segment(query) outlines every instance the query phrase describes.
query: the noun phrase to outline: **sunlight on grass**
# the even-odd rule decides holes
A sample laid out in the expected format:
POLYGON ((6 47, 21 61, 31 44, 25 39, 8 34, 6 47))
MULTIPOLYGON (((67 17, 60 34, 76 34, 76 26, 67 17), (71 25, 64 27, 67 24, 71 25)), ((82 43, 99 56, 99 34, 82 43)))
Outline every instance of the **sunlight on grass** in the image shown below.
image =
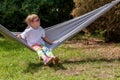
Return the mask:
MULTIPOLYGON (((35 52, 31 52, 30 50, 26 48, 22 45, 18 43, 13 41, 5 40, 4 38, 0 38, 0 76, 0 80, 104 80, 119 80, 120 76, 120 67, 119 69, 120 63, 119 58, 107 59, 107 56, 104 57, 101 53, 96 50, 91 50, 88 52, 84 52, 84 47, 74 47, 73 44, 68 44, 65 43, 54 50, 53 53, 60 58, 60 64, 57 66, 45 66, 42 61, 39 61, 38 58, 37 54, 35 52)), ((120 47, 118 43, 116 47, 120 47)))

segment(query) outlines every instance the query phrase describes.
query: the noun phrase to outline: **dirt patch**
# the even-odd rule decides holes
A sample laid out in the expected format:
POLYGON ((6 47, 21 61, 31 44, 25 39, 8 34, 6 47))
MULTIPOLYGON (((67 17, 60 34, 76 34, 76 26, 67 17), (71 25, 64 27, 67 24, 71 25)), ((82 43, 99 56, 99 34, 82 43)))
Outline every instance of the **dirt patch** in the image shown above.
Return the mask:
POLYGON ((115 76, 114 72, 112 71, 116 69, 120 66, 119 62, 120 60, 120 43, 105 43, 101 40, 95 39, 90 39, 89 41, 88 39, 86 43, 86 40, 72 41, 66 41, 62 46, 66 47, 70 47, 75 49, 79 49, 81 48, 83 53, 85 54, 83 55, 88 55, 87 58, 73 58, 66 61, 63 63, 66 65, 67 69, 65 70, 58 70, 56 73, 62 74, 68 76, 86 75, 90 76, 90 75, 95 78, 97 77, 98 78, 114 78, 115 76), (118 62, 115 62, 116 61, 118 62))
POLYGON ((66 41, 65 46, 68 47, 68 46, 73 48, 77 48, 75 49, 80 48, 81 48, 84 54, 95 53, 100 56, 104 58, 111 59, 116 58, 114 59, 119 59, 120 57, 120 43, 104 43, 104 41, 97 39, 88 39, 90 40, 86 40, 72 41, 66 41))

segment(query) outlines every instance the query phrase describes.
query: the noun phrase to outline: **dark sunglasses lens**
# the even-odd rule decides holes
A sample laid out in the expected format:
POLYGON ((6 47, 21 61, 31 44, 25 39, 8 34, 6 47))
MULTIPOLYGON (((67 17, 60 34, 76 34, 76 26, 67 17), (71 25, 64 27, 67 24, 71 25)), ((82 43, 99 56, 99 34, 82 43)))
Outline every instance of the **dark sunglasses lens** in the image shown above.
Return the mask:
POLYGON ((39 21, 39 19, 35 20, 38 21, 39 21))
POLYGON ((40 19, 36 19, 36 20, 33 21, 36 22, 40 21, 40 19))

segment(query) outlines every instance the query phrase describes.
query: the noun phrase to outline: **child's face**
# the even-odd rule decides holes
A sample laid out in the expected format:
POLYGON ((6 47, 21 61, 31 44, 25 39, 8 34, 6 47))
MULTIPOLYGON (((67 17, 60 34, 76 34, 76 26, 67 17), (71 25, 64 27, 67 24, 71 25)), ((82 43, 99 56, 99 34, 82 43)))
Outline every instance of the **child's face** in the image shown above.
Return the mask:
POLYGON ((39 17, 35 18, 31 23, 32 27, 34 28, 38 28, 40 25, 40 21, 39 17))

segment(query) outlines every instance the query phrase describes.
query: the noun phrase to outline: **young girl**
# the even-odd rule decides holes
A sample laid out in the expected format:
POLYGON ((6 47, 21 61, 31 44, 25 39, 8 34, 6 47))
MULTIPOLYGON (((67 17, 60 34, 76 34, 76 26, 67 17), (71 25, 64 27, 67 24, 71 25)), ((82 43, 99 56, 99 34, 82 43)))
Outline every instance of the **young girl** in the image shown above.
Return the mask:
POLYGON ((54 43, 52 42, 47 38, 45 34, 45 30, 40 26, 40 17, 39 19, 38 15, 34 14, 31 14, 27 16, 25 20, 25 22, 26 22, 28 26, 23 33, 19 34, 18 37, 26 40, 29 46, 31 46, 38 54, 40 60, 42 57, 42 61, 43 60, 45 65, 47 64, 54 63, 52 64, 57 64, 59 60, 58 58, 54 56, 50 50, 45 46, 45 42, 43 41, 45 41, 50 44, 52 45, 54 43))

